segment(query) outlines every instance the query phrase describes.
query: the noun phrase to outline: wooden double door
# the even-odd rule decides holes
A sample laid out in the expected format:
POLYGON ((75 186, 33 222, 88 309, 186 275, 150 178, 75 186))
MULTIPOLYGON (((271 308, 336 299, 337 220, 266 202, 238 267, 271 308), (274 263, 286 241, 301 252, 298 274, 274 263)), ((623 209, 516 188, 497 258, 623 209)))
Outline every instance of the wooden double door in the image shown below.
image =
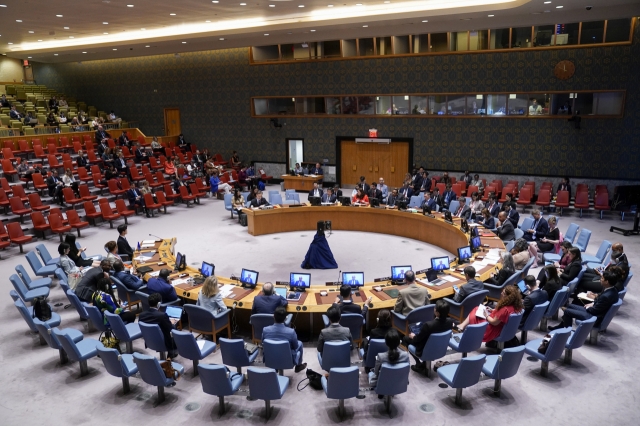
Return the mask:
POLYGON ((367 183, 378 182, 380 177, 384 178, 386 184, 390 187, 400 187, 409 167, 409 142, 392 142, 387 144, 375 143, 360 143, 346 140, 341 142, 341 186, 348 185, 354 185, 359 182, 360 176, 365 176, 367 183))

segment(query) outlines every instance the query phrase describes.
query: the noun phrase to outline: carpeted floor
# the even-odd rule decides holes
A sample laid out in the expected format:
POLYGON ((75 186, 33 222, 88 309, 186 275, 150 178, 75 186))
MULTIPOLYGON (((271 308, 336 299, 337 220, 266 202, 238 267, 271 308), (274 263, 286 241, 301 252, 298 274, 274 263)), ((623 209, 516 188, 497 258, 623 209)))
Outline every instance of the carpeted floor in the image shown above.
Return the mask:
MULTIPOLYGON (((484 380, 463 392, 463 407, 453 404, 454 389, 440 387, 441 381, 436 374, 430 379, 411 372, 408 392, 394 399, 391 420, 378 397, 367 389, 366 375, 360 375, 364 398, 347 400, 344 424, 387 424, 391 421, 400 421, 406 424, 463 424, 488 425, 516 423, 526 425, 549 423, 571 425, 635 425, 640 411, 636 401, 639 343, 637 297, 633 279, 623 305, 605 335, 600 337, 598 346, 586 345, 574 352, 572 366, 556 362, 550 363, 548 379, 539 375, 540 363, 524 358, 516 376, 503 382, 501 398, 492 396, 493 380, 484 380)), ((182 358, 175 359, 185 366, 186 374, 174 387, 166 390, 167 400, 156 407, 156 388, 147 385, 137 377, 131 379, 131 394, 123 395, 120 379, 110 376, 98 358, 89 360, 90 375, 80 378, 77 362, 60 366, 57 351, 39 345, 37 336, 31 333, 11 302, 8 293, 12 288, 8 278, 16 264, 27 262, 14 248, 1 254, 0 269, 4 277, 2 289, 4 303, 0 303, 0 358, 3 368, 0 425, 109 425, 120 424, 147 425, 153 424, 194 425, 215 423, 234 424, 264 424, 264 402, 247 400, 248 390, 246 382, 236 396, 226 397, 229 411, 219 418, 217 398, 203 393, 199 377, 192 378, 192 363, 182 358)), ((169 214, 151 220, 139 216, 130 220, 129 241, 143 240, 150 234, 178 237, 177 249, 187 254, 189 264, 199 265, 202 260, 214 262, 218 276, 238 274, 243 267, 260 271, 260 282, 287 279, 289 272, 297 271, 314 232, 282 234, 252 237, 224 209, 222 201, 206 199, 202 206, 169 208, 169 214)), ((444 251, 417 241, 383 235, 352 232, 336 232, 328 239, 341 270, 366 271, 366 280, 388 275, 390 265, 410 263, 415 269, 427 267, 430 258, 444 251)), ((337 401, 327 399, 322 391, 295 389, 304 374, 285 371, 291 382, 282 400, 272 402, 274 410, 269 423, 287 425, 338 424, 337 401)), ((609 233, 609 226, 620 223, 618 219, 579 218, 575 215, 561 218, 559 226, 563 232, 572 221, 594 232, 587 252, 594 253, 602 240, 623 242, 631 265, 640 264, 640 238, 609 233)), ((117 232, 103 225, 85 230, 80 240, 90 253, 103 253, 104 242, 117 238, 117 232)), ((82 330, 86 337, 98 338, 98 333, 86 334, 86 323, 80 322, 76 311, 58 306, 53 309, 62 316, 62 326, 82 330)), ((313 370, 320 371, 314 341, 305 345, 305 360, 313 370)), ((314 271, 311 282, 335 281, 338 277, 338 270, 314 271)), ((51 290, 50 303, 67 303, 58 285, 51 290)), ((52 254, 57 252, 58 241, 55 235, 44 242, 52 254)), ((153 351, 145 349, 142 339, 134 342, 134 350, 154 355, 153 351)), ((201 362, 221 363, 220 351, 201 362)), ((452 351, 444 359, 454 363, 461 357, 452 351)), ((541 337, 539 330, 529 333, 529 340, 541 337)), ((622 224, 631 228, 632 223, 627 221, 622 224)), ((480 353, 493 353, 483 348, 480 353)), ((354 351, 352 361, 358 361, 354 351)))

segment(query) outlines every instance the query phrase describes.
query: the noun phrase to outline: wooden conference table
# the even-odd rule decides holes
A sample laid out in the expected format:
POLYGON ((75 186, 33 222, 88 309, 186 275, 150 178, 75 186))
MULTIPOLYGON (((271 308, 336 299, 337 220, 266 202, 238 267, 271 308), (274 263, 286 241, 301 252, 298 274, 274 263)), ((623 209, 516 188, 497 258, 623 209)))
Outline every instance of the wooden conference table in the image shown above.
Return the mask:
MULTIPOLYGON (((321 206, 288 207, 284 206, 268 210, 244 210, 248 217, 248 232, 255 236, 281 232, 304 231, 315 231, 319 220, 331 220, 333 230, 346 230, 389 234, 414 239, 438 246, 452 253, 456 253, 458 248, 469 244, 469 238, 459 227, 459 219, 454 218, 455 226, 445 222, 439 212, 432 218, 416 213, 366 207, 321 206)), ((318 329, 322 322, 319 318, 335 300, 339 289, 337 283, 322 285, 312 285, 298 301, 289 301, 287 311, 293 313, 309 313, 317 317, 316 322, 308 315, 303 315, 296 322, 297 327, 318 329)), ((177 241, 175 237, 156 242, 147 249, 141 249, 143 255, 152 257, 143 263, 135 259, 140 253, 135 253, 133 263, 134 267, 149 266, 156 272, 163 268, 173 269, 175 265, 174 247, 177 241), (165 265, 158 264, 166 261, 165 265)), ((262 284, 258 283, 255 289, 244 289, 234 280, 218 276, 219 283, 236 285, 229 297, 223 300, 230 308, 235 302, 238 324, 248 324, 254 297, 261 293, 262 284)), ((359 289, 360 298, 354 297, 355 303, 362 303, 371 295, 373 306, 370 310, 393 309, 396 301, 383 290, 401 289, 406 286, 392 286, 389 278, 367 283, 359 289)), ((465 282, 462 272, 464 265, 455 265, 444 273, 456 279, 436 287, 418 283, 429 291, 432 300, 453 295, 453 285, 462 286, 465 282)), ((190 302, 196 301, 202 286, 188 282, 174 285, 178 296, 190 302)), ((484 250, 491 248, 505 249, 503 242, 488 231, 480 230, 484 250)), ((172 279, 186 279, 199 276, 199 270, 188 266, 186 270, 170 275, 172 279)), ((487 280, 496 266, 488 265, 476 271, 480 280, 487 280)), ((424 272, 417 274, 418 280, 425 277, 424 272)), ((425 268, 429 263, 429 259, 425 259, 425 268)), ((145 281, 152 276, 146 273, 145 281)), ((475 256, 483 256, 481 251, 475 256)))
POLYGON ((308 191, 313 189, 313 183, 317 182, 322 185, 323 179, 322 175, 296 176, 286 175, 281 176, 284 182, 284 186, 285 190, 291 189, 303 191, 308 191))

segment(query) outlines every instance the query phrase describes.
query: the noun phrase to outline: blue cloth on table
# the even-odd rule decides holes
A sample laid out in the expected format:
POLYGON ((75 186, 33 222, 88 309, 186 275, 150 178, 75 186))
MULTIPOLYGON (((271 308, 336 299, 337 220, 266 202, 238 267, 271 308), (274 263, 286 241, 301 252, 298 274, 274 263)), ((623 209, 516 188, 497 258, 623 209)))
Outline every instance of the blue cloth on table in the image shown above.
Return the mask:
POLYGON ((323 235, 316 234, 302 263, 301 267, 305 269, 337 269, 338 265, 334 258, 325 236, 323 235))

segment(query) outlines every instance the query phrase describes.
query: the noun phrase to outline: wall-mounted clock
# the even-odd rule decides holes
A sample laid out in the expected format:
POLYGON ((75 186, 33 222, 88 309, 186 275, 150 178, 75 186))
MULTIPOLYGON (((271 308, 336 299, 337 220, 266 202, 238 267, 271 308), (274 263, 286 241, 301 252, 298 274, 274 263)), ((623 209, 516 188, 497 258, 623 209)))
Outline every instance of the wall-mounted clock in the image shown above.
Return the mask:
POLYGON ((554 73, 555 77, 561 80, 566 80, 570 78, 574 75, 575 71, 575 67, 574 63, 568 60, 564 60, 559 62, 558 62, 554 68, 554 73))

